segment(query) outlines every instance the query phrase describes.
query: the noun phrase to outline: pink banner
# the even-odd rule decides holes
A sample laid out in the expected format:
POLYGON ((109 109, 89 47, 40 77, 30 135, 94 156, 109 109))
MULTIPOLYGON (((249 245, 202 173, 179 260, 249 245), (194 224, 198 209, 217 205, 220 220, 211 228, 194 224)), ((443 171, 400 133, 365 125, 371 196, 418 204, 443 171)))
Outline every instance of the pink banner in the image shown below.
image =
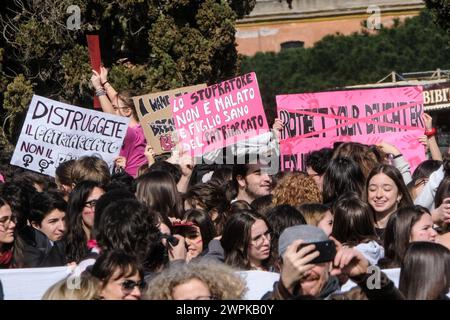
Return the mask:
POLYGON ((181 96, 172 101, 173 116, 179 139, 184 150, 189 151, 192 156, 200 156, 207 152, 212 151, 261 134, 269 131, 267 122, 263 107, 255 73, 249 73, 181 96))
POLYGON ((374 89, 297 94, 277 96, 277 110, 279 116, 285 124, 280 142, 281 162, 282 171, 304 170, 304 159, 307 153, 326 147, 332 147, 335 142, 341 142, 353 141, 371 145, 385 141, 394 145, 401 151, 410 164, 412 172, 418 164, 426 159, 423 146, 419 143, 418 137, 424 135, 424 125, 421 118, 423 110, 422 86, 409 87, 374 89))

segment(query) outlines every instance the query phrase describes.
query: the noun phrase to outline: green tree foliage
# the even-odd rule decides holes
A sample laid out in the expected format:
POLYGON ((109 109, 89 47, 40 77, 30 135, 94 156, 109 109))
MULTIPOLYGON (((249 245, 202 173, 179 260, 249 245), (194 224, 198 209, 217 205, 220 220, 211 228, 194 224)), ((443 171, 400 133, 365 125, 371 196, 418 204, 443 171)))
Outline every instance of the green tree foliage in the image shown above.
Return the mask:
POLYGON ((434 19, 437 23, 439 25, 444 29, 445 29, 447 33, 450 33, 450 1, 448 0, 425 0, 426 5, 428 9, 430 9, 434 19))
POLYGON ((324 90, 330 90, 346 86, 376 82, 392 71, 403 72, 409 72, 450 68, 450 59, 449 36, 434 24, 428 11, 424 11, 418 16, 408 19, 403 23, 396 22, 395 27, 391 28, 383 28, 373 35, 364 30, 349 36, 337 35, 327 36, 310 48, 289 49, 276 53, 259 53, 252 57, 244 58, 242 64, 242 72, 256 71, 264 104, 268 118, 273 119, 276 113, 275 96, 279 94, 310 92, 324 90))
POLYGON ((236 75, 239 62, 235 42, 235 20, 251 12, 256 0, 59 0, 0 0, 0 25, 3 32, 0 36, 0 121, 7 124, 0 128, 0 149, 17 138, 28 105, 33 93, 84 107, 92 106, 92 90, 88 87, 91 72, 85 34, 92 33, 100 35, 103 64, 111 69, 109 75, 110 81, 118 90, 134 89, 142 93, 158 91, 205 82, 213 83, 236 75), (66 10, 73 5, 80 7, 81 21, 80 29, 70 30, 65 23, 74 13, 66 10))

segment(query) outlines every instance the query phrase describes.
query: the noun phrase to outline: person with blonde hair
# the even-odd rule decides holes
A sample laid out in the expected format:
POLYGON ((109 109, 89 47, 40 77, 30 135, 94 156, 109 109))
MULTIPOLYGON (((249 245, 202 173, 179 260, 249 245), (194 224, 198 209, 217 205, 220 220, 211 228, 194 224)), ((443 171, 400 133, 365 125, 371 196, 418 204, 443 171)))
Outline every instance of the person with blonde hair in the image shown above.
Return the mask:
POLYGON ((317 226, 325 232, 327 236, 330 236, 333 227, 334 219, 333 214, 330 209, 330 208, 322 204, 318 203, 305 203, 297 207, 297 208, 305 219, 308 225, 317 226))
POLYGON ((72 176, 72 170, 76 160, 73 159, 66 161, 59 164, 55 171, 55 182, 59 191, 62 193, 65 200, 68 202, 69 196, 73 189, 72 176))
POLYGON ((89 275, 82 274, 82 275, 77 277, 69 276, 59 281, 50 287, 45 293, 42 298, 42 300, 97 300, 99 297, 100 280, 96 278, 89 275))
POLYGON ((73 185, 72 186, 73 188, 80 183, 87 180, 93 181, 98 183, 102 187, 108 186, 111 180, 111 176, 108 165, 105 161, 97 157, 93 156, 84 156, 74 161, 76 162, 72 165, 71 176, 73 185))
POLYGON ((246 289, 245 281, 236 274, 233 269, 223 264, 202 261, 204 262, 192 262, 188 264, 177 264, 167 269, 151 280, 146 291, 143 296, 144 299, 153 300, 237 300, 243 299, 246 289))
POLYGON ((322 198, 320 190, 313 178, 302 173, 296 172, 288 175, 280 180, 278 184, 273 191, 273 202, 275 206, 285 204, 296 206, 305 203, 322 203, 322 198))

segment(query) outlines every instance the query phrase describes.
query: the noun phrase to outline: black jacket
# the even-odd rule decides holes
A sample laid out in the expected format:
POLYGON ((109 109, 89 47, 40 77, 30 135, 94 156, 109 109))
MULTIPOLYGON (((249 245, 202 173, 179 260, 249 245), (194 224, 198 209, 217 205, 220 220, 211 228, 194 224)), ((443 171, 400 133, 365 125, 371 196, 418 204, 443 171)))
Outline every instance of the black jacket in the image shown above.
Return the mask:
POLYGON ((339 293, 335 293, 339 287, 337 279, 332 276, 329 281, 318 297, 295 295, 291 294, 284 286, 281 281, 274 282, 273 291, 266 293, 261 300, 269 300, 314 299, 323 300, 321 299, 340 300, 403 300, 405 299, 402 293, 397 289, 392 281, 382 271, 381 274, 380 289, 367 288, 369 274, 362 275, 352 279, 358 286, 347 292, 339 293), (336 280, 330 280, 334 278, 336 280))
POLYGON ((0 279, 0 300, 4 300, 4 296, 2 284, 0 279))
POLYGON ((21 265, 26 268, 47 267, 65 266, 66 264, 65 246, 63 241, 59 241, 51 242, 44 233, 30 226, 26 226, 19 232, 19 236, 23 245, 23 251, 22 258, 20 262, 21 265))

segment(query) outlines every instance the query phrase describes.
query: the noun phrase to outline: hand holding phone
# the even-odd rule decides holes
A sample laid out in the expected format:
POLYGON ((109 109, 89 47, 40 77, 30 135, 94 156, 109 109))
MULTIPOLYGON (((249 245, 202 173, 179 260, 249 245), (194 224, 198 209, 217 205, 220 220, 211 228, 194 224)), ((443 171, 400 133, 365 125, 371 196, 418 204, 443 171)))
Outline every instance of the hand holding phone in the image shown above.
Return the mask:
POLYGON ((310 243, 304 243, 300 245, 299 246, 297 250, 298 251, 302 248, 308 245, 313 244, 315 245, 315 250, 319 252, 319 256, 311 261, 310 263, 312 264, 316 264, 324 262, 333 261, 336 254, 336 247, 334 242, 330 240, 318 242, 310 243))

